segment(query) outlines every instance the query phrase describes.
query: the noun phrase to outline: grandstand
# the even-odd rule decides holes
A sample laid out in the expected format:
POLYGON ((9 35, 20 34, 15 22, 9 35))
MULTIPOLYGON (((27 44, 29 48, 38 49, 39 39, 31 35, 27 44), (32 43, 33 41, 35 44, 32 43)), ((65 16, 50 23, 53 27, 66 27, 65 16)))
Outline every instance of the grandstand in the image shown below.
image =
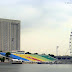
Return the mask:
MULTIPOLYGON (((12 54, 11 53, 10 58, 17 59, 25 61, 30 61, 26 59, 12 54)), ((5 56, 6 53, 0 52, 1 55, 5 56)))
POLYGON ((45 61, 51 61, 49 59, 42 57, 38 55, 30 54, 33 58, 34 57, 41 59, 45 61))
POLYGON ((50 60, 51 61, 56 60, 56 59, 48 55, 40 55, 40 56, 50 60))
MULTIPOLYGON (((28 54, 11 54, 10 57, 11 58, 20 60, 27 61, 40 62, 42 62, 53 61, 57 59, 50 57, 52 56, 44 55, 40 55, 28 54)), ((5 56, 6 53, 0 52, 1 55, 5 56)))

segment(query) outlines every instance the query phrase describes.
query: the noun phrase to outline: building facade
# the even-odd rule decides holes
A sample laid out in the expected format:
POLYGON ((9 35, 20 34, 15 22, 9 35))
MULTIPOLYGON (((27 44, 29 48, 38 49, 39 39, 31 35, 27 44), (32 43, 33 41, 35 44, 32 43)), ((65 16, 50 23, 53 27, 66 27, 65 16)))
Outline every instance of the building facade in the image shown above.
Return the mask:
POLYGON ((16 20, 4 19, 0 19, 0 50, 5 51, 19 50, 20 50, 20 21, 18 20, 16 20))
POLYGON ((25 54, 25 51, 21 51, 17 50, 19 51, 12 51, 9 53, 14 54, 25 54))

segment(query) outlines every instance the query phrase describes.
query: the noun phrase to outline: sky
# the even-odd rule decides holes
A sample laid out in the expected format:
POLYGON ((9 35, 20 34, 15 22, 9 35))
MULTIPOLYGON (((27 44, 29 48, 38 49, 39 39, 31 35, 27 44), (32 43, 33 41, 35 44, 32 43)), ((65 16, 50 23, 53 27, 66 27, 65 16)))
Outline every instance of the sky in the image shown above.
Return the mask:
POLYGON ((23 50, 27 52, 36 53, 36 52, 40 54, 44 53, 48 54, 52 54, 56 55, 56 47, 59 46, 58 51, 58 55, 68 55, 70 54, 69 45, 70 32, 72 31, 72 0, 0 0, 0 18, 14 19, 22 21, 21 22, 21 33, 20 37, 21 39, 20 44, 21 50, 23 50))

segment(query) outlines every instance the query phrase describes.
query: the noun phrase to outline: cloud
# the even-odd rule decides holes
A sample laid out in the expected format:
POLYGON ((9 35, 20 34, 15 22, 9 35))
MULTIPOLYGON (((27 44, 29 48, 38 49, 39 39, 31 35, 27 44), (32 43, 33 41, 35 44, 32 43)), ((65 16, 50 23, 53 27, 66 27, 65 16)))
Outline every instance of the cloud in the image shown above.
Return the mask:
MULTIPOLYGON (((20 0, 22 1, 18 0, 19 1, 15 0, 15 4, 16 2, 17 4, 13 6, 8 7, 10 6, 6 6, 0 7, 1 11, 1 17, 8 18, 18 19, 21 20, 22 26, 22 30, 24 28, 28 28, 26 29, 31 28, 37 28, 37 29, 42 27, 46 27, 45 26, 49 28, 50 30, 50 28, 53 29, 53 26, 55 30, 57 28, 55 27, 60 27, 63 22, 67 21, 68 15, 69 13, 70 15, 69 11, 67 11, 69 7, 67 8, 66 9, 67 6, 63 4, 58 2, 58 4, 55 3, 57 2, 49 1, 44 0, 46 1, 43 0, 41 3, 41 0, 36 1, 36 0, 35 1, 29 0, 20 0), (19 2, 26 3, 24 2, 28 3, 30 4, 24 4, 26 5, 21 4, 23 5, 18 5, 18 1, 19 2), (38 7, 37 4, 38 3, 44 5, 42 7, 38 7), (32 4, 35 3, 36 7, 34 7, 34 4, 32 7, 31 3, 32 4), (45 3, 47 3, 48 3, 51 2, 49 5, 45 3), (53 5, 50 4, 53 3, 53 5), (43 1, 44 3, 42 3, 43 1)), ((12 3, 13 5, 13 2, 12 3)))
POLYGON ((44 50, 44 52, 50 53, 54 53, 55 55, 55 50, 57 45, 59 45, 61 50, 60 49, 60 54, 63 47, 63 53, 61 54, 65 53, 65 51, 68 47, 69 34, 71 28, 72 20, 71 22, 72 16, 72 10, 70 5, 66 4, 65 5, 65 0, 18 0, 12 1, 8 0, 4 2, 4 1, 5 0, 1 1, 0 8, 0 16, 1 18, 5 18, 16 19, 21 20, 21 49, 24 50, 29 51, 31 49, 32 52, 38 51, 38 53, 40 49, 42 54, 42 50, 44 50))
POLYGON ((6 6, 4 5, 9 5, 9 6, 17 4, 18 1, 21 1, 19 0, 13 0, 15 1, 7 0, 0 0, 0 6, 4 6, 2 5, 6 6))

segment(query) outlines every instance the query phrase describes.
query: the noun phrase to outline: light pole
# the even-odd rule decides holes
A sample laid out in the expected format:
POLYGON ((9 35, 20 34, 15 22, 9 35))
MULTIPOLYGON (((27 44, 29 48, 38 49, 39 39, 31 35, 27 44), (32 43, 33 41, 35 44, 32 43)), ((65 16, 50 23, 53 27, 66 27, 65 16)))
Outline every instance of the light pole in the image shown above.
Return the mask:
POLYGON ((56 54, 58 57, 58 50, 59 46, 57 46, 56 49, 56 54))

